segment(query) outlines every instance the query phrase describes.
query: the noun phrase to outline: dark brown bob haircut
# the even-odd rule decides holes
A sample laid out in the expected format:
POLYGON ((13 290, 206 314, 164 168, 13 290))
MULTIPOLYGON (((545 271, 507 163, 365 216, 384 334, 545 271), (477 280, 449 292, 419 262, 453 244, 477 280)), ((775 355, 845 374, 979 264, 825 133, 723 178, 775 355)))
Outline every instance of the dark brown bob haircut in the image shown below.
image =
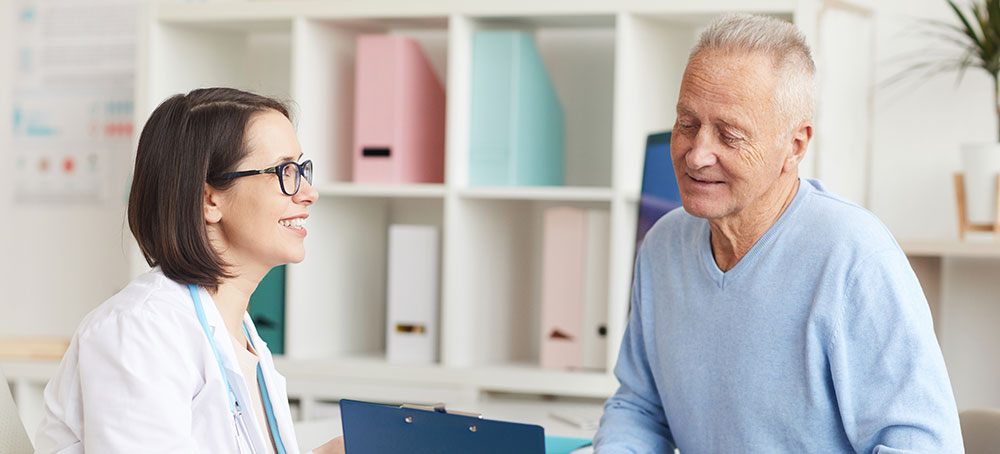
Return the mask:
POLYGON ((166 276, 179 283, 199 285, 215 291, 223 279, 233 277, 227 273, 227 265, 209 242, 203 209, 206 182, 222 191, 233 184, 233 180, 210 178, 238 170, 236 166, 250 153, 244 137, 248 124, 255 114, 273 110, 289 118, 288 109, 282 101, 230 88, 206 88, 172 96, 157 107, 147 121, 140 135, 127 210, 129 226, 149 266, 160 266, 166 276))

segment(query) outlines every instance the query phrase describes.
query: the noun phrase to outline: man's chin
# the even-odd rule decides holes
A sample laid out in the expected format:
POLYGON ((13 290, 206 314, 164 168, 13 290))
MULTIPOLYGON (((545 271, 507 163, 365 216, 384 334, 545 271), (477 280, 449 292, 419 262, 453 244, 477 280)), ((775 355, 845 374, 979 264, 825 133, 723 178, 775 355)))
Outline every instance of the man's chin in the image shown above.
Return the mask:
POLYGON ((700 197, 690 197, 686 198, 682 197, 682 204, 685 211, 689 214, 696 217, 708 219, 716 219, 725 216, 727 212, 724 204, 718 201, 710 200, 700 197))

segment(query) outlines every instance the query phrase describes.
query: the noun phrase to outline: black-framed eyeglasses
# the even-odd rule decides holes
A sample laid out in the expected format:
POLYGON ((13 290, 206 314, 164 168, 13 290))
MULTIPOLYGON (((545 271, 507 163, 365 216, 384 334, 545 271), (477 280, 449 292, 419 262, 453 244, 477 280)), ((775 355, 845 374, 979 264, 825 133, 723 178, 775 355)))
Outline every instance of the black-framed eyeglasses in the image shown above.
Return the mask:
POLYGON ((294 196, 300 189, 302 176, 308 183, 312 184, 313 170, 313 164, 311 160, 307 160, 301 163, 293 162, 286 162, 273 167, 259 170, 249 170, 233 172, 213 177, 214 180, 230 180, 247 176, 263 174, 275 174, 278 178, 280 188, 283 193, 289 196, 294 196))

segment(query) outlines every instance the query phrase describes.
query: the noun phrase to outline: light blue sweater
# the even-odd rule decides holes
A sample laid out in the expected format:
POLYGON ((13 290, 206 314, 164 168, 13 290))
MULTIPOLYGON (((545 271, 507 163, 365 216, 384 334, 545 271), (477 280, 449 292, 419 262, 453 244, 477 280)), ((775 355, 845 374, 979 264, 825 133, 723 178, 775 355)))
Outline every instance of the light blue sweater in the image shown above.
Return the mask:
POLYGON ((871 213, 826 191, 818 181, 801 179, 799 192, 781 217, 731 271, 723 273, 713 260, 708 222, 677 209, 660 220, 646 237, 637 258, 630 316, 615 372, 622 386, 608 402, 595 441, 598 454, 669 452, 675 446, 683 453, 963 453, 956 406, 926 300, 904 254, 885 227, 871 213))

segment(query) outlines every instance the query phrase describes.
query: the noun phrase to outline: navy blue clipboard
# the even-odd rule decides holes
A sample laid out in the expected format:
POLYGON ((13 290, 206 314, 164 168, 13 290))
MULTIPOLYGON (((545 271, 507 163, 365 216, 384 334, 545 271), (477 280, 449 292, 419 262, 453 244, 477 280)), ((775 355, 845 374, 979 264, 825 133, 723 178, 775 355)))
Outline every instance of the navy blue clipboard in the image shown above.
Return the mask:
POLYGON ((545 454, 544 430, 540 426, 485 419, 468 416, 349 400, 341 400, 340 405, 346 452, 354 454, 545 454))

